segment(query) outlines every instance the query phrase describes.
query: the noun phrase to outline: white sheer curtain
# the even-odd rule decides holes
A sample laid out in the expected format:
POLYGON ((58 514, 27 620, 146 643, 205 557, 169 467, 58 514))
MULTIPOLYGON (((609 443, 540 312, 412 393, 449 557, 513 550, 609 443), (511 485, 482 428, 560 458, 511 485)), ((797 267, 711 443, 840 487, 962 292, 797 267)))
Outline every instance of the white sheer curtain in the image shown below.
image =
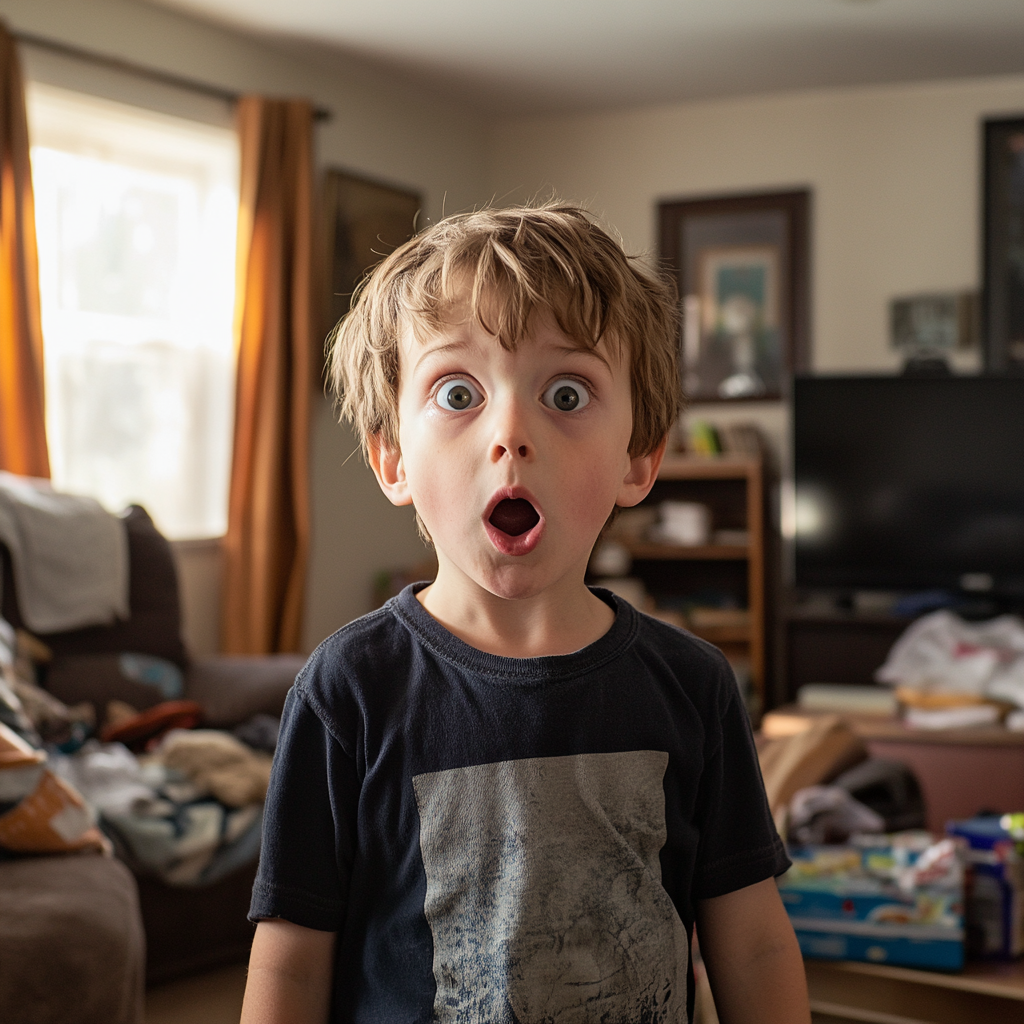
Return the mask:
POLYGON ((55 487, 93 495, 114 511, 133 501, 144 504, 170 538, 220 536, 226 529, 234 385, 233 319, 238 165, 236 132, 38 84, 30 84, 27 97, 35 190, 47 396, 47 434, 55 487))

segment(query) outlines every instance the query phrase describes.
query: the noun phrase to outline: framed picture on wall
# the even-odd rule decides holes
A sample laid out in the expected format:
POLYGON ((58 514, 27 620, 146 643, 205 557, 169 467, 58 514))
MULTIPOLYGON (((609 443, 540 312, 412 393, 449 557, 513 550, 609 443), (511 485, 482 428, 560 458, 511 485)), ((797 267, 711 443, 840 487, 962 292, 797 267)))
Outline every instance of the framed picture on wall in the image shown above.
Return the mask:
POLYGON ((323 213, 323 237, 326 250, 325 296, 324 300, 325 334, 348 311, 354 289, 369 270, 415 233, 417 216, 422 206, 422 197, 417 193, 400 189, 337 169, 327 169, 322 191, 323 213))
POLYGON ((770 400, 782 398, 788 375, 809 365, 808 227, 810 194, 806 190, 669 201, 659 204, 660 256, 676 277, 683 315, 681 362, 687 396, 696 401, 770 400))
POLYGON ((984 123, 984 208, 983 331, 985 368, 991 372, 1024 372, 1024 116, 1011 119, 989 120, 984 123))

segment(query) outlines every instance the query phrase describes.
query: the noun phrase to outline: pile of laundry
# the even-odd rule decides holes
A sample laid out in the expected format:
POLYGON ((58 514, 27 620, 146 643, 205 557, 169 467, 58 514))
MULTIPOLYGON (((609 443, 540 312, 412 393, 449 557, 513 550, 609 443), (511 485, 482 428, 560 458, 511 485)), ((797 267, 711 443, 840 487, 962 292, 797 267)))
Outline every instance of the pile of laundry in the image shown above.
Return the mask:
POLYGON ((75 754, 51 757, 52 771, 75 787, 95 813, 102 831, 112 840, 116 854, 139 874, 154 874, 171 885, 203 885, 212 883, 257 857, 271 758, 269 752, 255 750, 228 732, 202 729, 190 730, 175 729, 167 733, 153 751, 136 756, 124 744, 88 740, 75 754))
POLYGON ((895 687, 908 724, 922 728, 944 728, 990 724, 1004 719, 1007 728, 1024 730, 1024 620, 1009 614, 984 622, 970 623, 949 611, 941 610, 914 621, 893 646, 885 663, 875 672, 876 681, 895 687))
POLYGON ((110 702, 98 737, 95 711, 89 703, 69 707, 33 682, 32 639, 0 619, 0 856, 112 850, 138 874, 154 875, 173 885, 206 885, 255 859, 259 850, 263 808, 280 720, 260 714, 232 731, 169 727, 198 721, 193 701, 167 701, 141 713, 117 701, 110 702))

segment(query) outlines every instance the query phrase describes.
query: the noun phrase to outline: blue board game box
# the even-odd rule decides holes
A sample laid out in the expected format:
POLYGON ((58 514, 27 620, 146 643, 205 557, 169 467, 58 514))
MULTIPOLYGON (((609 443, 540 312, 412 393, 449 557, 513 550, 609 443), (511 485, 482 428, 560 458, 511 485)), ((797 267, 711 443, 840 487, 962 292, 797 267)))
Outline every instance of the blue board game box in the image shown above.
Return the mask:
POLYGON ((789 850, 793 866, 779 881, 780 893, 805 957, 854 960, 951 971, 964 967, 963 867, 961 845, 950 839, 935 844, 925 832, 866 837, 856 845, 795 847, 789 850))

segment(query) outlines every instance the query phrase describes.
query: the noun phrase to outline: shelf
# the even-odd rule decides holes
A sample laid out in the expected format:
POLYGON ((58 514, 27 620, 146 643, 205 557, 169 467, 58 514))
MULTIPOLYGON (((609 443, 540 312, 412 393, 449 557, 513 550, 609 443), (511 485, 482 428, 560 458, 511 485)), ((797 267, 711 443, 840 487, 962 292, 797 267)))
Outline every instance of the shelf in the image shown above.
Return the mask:
POLYGON ((650 614, 662 621, 678 626, 713 644, 745 644, 751 641, 752 632, 750 620, 721 623, 694 623, 683 613, 670 610, 654 608, 649 610, 650 614))
POLYGON ((713 644, 736 643, 748 643, 751 638, 751 629, 749 624, 737 624, 735 625, 703 626, 688 625, 687 627, 691 633, 713 644))
POLYGON ((785 614, 788 621, 813 624, 835 625, 856 627, 861 626, 905 626, 910 624, 916 617, 884 612, 863 612, 852 609, 834 608, 819 606, 801 606, 797 605, 786 610, 785 614))
POLYGON ((746 560, 749 556, 749 549, 747 545, 671 545, 659 543, 629 540, 615 536, 615 541, 625 547, 636 560, 660 561, 667 560, 746 560))
POLYGON ((792 720, 794 730, 798 730, 800 722, 822 717, 829 714, 838 714, 846 720, 855 733, 865 740, 930 745, 975 746, 982 747, 1024 747, 1024 733, 1014 731, 998 725, 975 726, 968 728, 942 729, 917 729, 909 727, 898 718, 890 716, 861 714, 853 712, 829 712, 805 709, 795 705, 785 705, 770 712, 779 723, 786 719, 792 720))
POLYGON ((744 479, 760 472, 761 464, 757 458, 731 455, 701 457, 677 454, 666 456, 659 471, 659 480, 670 480, 744 479))
POLYGON ((641 518, 633 535, 610 534, 609 538, 621 544, 633 558, 631 573, 663 608, 653 614, 679 625, 710 643, 722 646, 732 658, 746 661, 755 700, 764 701, 767 663, 765 581, 764 467, 758 457, 734 455, 700 457, 676 453, 664 458, 656 483, 643 503, 657 514, 657 507, 662 501, 691 502, 709 508, 711 532, 705 544, 687 545, 649 541, 640 532, 641 518), (723 604, 743 609, 743 613, 716 621, 709 607, 723 604), (681 611, 666 610, 693 606, 694 623, 681 611), (698 607, 705 605, 710 622, 701 620, 698 607))
POLYGON ((847 961, 835 961, 830 964, 833 970, 903 981, 949 989, 974 992, 1024 1002, 1024 963, 1018 960, 1005 962, 983 962, 969 963, 961 973, 943 973, 889 965, 847 961))
POLYGON ((806 960, 805 967, 812 1010, 830 1020, 866 1022, 870 1024, 961 1024, 983 1020, 987 1024, 1019 1024, 1024 1006, 1024 968, 1019 962, 995 965, 969 964, 962 973, 951 974, 885 965, 840 961, 806 960))

